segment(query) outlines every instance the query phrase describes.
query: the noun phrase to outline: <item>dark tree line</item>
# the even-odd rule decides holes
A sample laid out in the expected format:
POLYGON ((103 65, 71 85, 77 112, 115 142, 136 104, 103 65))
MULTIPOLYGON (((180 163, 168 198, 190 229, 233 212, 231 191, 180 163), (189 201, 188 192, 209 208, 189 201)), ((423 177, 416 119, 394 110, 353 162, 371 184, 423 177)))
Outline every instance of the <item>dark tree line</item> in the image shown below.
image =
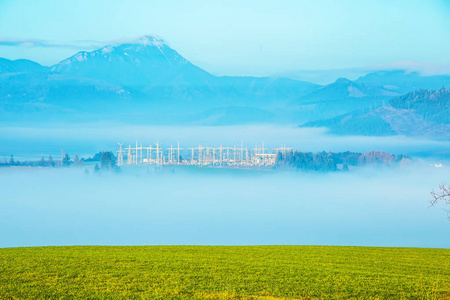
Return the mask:
POLYGON ((108 151, 98 153, 93 157, 86 159, 82 158, 80 159, 76 154, 73 159, 66 153, 62 158, 58 160, 54 160, 51 155, 46 159, 42 156, 41 160, 35 161, 21 161, 15 160, 13 155, 11 155, 10 159, 5 159, 2 161, 0 161, 0 166, 20 166, 43 167, 58 167, 83 166, 85 162, 98 162, 101 164, 95 168, 100 170, 100 165, 102 169, 117 169, 116 159, 113 153, 108 151))
POLYGON ((29 161, 27 160, 23 161, 15 160, 13 155, 11 155, 10 159, 5 159, 2 161, 0 161, 0 166, 21 166, 42 167, 54 167, 61 164, 60 161, 57 161, 53 160, 52 156, 50 155, 46 160, 43 155, 40 160, 34 161, 29 161))
POLYGON ((337 170, 336 157, 331 153, 321 152, 317 153, 305 152, 301 152, 293 151, 295 152, 278 153, 276 161, 276 168, 284 168, 288 167, 308 171, 332 172, 337 170))
POLYGON ((376 151, 365 152, 364 154, 350 151, 334 153, 335 152, 319 152, 315 153, 307 152, 290 151, 292 152, 278 153, 276 161, 276 168, 292 168, 305 171, 332 172, 339 171, 337 170, 347 171, 350 166, 358 166, 370 164, 389 165, 407 160, 409 160, 409 157, 405 155, 398 155, 396 156, 388 153, 376 151))

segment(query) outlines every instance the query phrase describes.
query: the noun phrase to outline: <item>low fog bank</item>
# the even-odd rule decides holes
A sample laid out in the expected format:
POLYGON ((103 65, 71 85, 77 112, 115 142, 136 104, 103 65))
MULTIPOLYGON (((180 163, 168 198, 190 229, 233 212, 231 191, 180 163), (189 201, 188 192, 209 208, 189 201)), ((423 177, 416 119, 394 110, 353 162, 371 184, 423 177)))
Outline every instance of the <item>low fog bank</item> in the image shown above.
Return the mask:
POLYGON ((394 168, 375 168, 365 167, 351 172, 322 174, 293 172, 275 172, 187 167, 171 168, 126 168, 120 173, 85 174, 85 169, 11 168, 0 168, 1 195, 0 202, 0 247, 51 245, 148 245, 175 244, 238 245, 265 244, 336 245, 431 247, 450 248, 450 224, 442 208, 429 208, 430 191, 448 178, 450 167, 437 168, 427 163, 417 163, 394 168))
POLYGON ((58 124, 54 126, 42 127, 0 127, 0 159, 9 158, 12 153, 19 160, 37 160, 44 156, 59 157, 62 149, 73 157, 76 153, 81 157, 91 156, 99 151, 117 151, 117 142, 133 145, 137 141, 145 145, 154 144, 157 140, 166 148, 179 143, 184 148, 197 146, 201 144, 205 146, 234 145, 240 145, 242 140, 245 147, 251 148, 264 142, 266 147, 272 148, 278 147, 282 144, 300 151, 328 151, 339 152, 346 151, 363 152, 375 150, 398 154, 423 157, 433 157, 441 159, 450 159, 450 141, 399 136, 381 137, 347 136, 348 137, 329 135, 324 128, 300 128, 293 126, 260 125, 248 126, 143 126, 122 125, 115 123, 98 123, 94 124, 80 124, 76 125, 58 124))

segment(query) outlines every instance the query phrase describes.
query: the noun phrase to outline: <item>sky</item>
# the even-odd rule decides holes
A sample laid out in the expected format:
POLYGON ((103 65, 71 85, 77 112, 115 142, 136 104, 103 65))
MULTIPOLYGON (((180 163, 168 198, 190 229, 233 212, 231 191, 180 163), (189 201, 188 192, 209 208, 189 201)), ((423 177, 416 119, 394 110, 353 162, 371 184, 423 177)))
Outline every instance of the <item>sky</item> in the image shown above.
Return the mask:
POLYGON ((107 0, 80 0, 76 1, 44 0, 0 0, 0 57, 11 59, 27 58, 45 65, 52 65, 80 51, 90 51, 105 45, 135 38, 145 35, 154 35, 164 39, 166 43, 193 63, 216 75, 246 75, 261 76, 277 74, 294 74, 301 71, 322 70, 357 70, 378 67, 413 66, 439 73, 450 72, 450 40, 447 35, 450 30, 450 0, 366 0, 320 0, 316 1, 290 0, 271 0, 245 1, 231 0, 217 1, 203 0, 181 1, 173 0, 157 1, 131 0, 127 1, 107 0))

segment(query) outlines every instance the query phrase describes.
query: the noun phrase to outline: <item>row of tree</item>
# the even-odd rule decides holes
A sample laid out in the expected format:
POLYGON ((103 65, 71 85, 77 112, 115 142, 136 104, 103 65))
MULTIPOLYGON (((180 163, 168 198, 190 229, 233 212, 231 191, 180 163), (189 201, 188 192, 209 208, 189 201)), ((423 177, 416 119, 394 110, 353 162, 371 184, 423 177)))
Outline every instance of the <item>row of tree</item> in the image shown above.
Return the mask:
POLYGON ((4 160, 0 162, 0 166, 22 166, 43 167, 54 167, 63 165, 61 160, 54 160, 52 156, 50 154, 46 160, 43 155, 40 160, 34 161, 27 161, 29 160, 23 161, 15 160, 13 155, 11 155, 9 159, 4 158, 4 160))
POLYGON ((292 152, 278 153, 276 161, 276 168, 292 168, 307 171, 330 172, 334 172, 339 170, 346 171, 348 170, 349 166, 358 166, 370 164, 385 165, 389 165, 410 160, 409 156, 403 155, 394 155, 389 153, 377 151, 372 151, 364 153, 350 152, 351 151, 334 153, 335 152, 320 152, 314 153, 310 152, 306 152, 290 151, 292 152))
POLYGON ((93 157, 86 159, 82 158, 80 159, 76 154, 73 159, 67 153, 59 160, 54 160, 51 154, 46 160, 43 156, 40 160, 36 161, 21 161, 15 160, 13 155, 11 155, 10 159, 0 162, 0 166, 20 166, 43 167, 58 167, 83 166, 87 162, 99 162, 100 166, 96 163, 96 170, 101 168, 104 169, 114 169, 117 167, 116 163, 116 159, 113 153, 108 151, 98 153, 93 157))

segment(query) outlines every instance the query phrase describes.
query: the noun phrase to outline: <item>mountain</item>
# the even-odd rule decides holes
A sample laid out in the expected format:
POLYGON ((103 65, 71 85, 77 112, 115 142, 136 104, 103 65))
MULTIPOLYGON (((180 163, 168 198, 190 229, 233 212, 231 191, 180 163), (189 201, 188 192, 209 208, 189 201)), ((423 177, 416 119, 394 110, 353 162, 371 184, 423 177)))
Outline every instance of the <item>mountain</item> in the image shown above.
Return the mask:
POLYGON ((188 61, 177 52, 166 45, 162 40, 147 36, 141 38, 134 43, 127 43, 115 47, 110 45, 91 52, 80 52, 69 58, 51 67, 52 72, 92 78, 105 81, 123 86, 145 91, 155 86, 186 85, 207 85, 210 81, 214 79, 214 76, 203 70, 195 66, 188 61))
MULTIPOLYGON (((334 83, 317 88, 316 90, 300 97, 291 103, 292 107, 297 107, 298 111, 303 111, 297 118, 299 121, 304 123, 316 121, 320 123, 335 118, 334 121, 339 123, 342 116, 346 115, 346 125, 349 128, 340 128, 339 131, 357 133, 353 131, 358 129, 349 129, 354 127, 350 122, 360 122, 353 119, 350 121, 349 115, 353 116, 377 109, 386 105, 390 100, 403 94, 422 89, 437 90, 445 86, 450 86, 450 76, 442 75, 428 76, 424 76, 416 72, 410 72, 402 70, 394 71, 379 71, 367 74, 353 81, 343 78, 337 79, 334 83)), ((371 126, 365 126, 367 130, 361 129, 366 134, 378 134, 382 131, 384 135, 393 133, 386 129, 379 117, 372 117, 366 116, 363 123, 372 124, 371 126)))
POLYGON ((353 81, 343 78, 339 78, 333 83, 322 87, 313 92, 302 97, 297 101, 302 102, 309 102, 332 101, 340 100, 345 99, 359 99, 379 97, 390 97, 399 95, 398 93, 390 91, 379 86, 378 84, 370 85, 353 81))
POLYGON ((320 87, 313 91, 298 98, 291 102, 291 107, 296 107, 305 114, 309 116, 309 120, 315 120, 334 117, 357 110, 369 109, 381 106, 389 101, 392 97, 400 95, 376 85, 369 85, 360 83, 343 78, 339 78, 334 83, 320 87))
POLYGON ((162 40, 148 35, 135 41, 117 45, 109 45, 90 52, 82 51, 50 67, 45 67, 31 61, 0 59, 0 119, 4 122, 40 121, 45 120, 79 121, 105 119, 147 124, 204 124, 213 125, 259 123, 295 124, 334 118, 357 111, 362 112, 373 111, 389 102, 392 98, 417 86, 440 86, 447 83, 448 77, 425 77, 415 73, 395 72, 378 72, 364 76, 354 81, 342 78, 331 84, 323 86, 293 79, 276 77, 254 77, 216 76, 194 65, 162 40))
MULTIPOLYGON (((4 73, 0 74, 0 111, 4 116, 10 114, 9 119, 18 119, 21 113, 39 112, 42 116, 48 108, 53 117, 57 117, 57 111, 66 112, 73 111, 72 118, 77 119, 79 115, 93 115, 131 121, 138 119, 145 123, 163 119, 174 120, 192 120, 191 116, 203 116, 207 122, 214 120, 219 124, 233 120, 237 122, 262 122, 261 116, 266 114, 266 108, 277 109, 296 97, 309 93, 321 86, 315 84, 284 78, 215 76, 192 64, 160 39, 147 36, 134 42, 115 46, 110 45, 91 52, 80 52, 49 68, 31 69, 31 63, 27 73, 16 73, 9 60, 4 73), (223 117, 210 118, 213 111, 223 117)), ((64 120, 69 120, 67 113, 62 115, 64 120)))
POLYGON ((404 95, 391 99, 388 106, 379 107, 373 110, 362 112, 360 111, 341 115, 333 118, 309 122, 302 125, 304 127, 325 127, 329 128, 331 133, 345 135, 373 135, 377 136, 384 135, 432 136, 439 137, 450 138, 450 90, 443 88, 441 89, 432 91, 424 89, 408 93, 404 95))
POLYGON ((450 124, 450 90, 443 88, 437 91, 421 90, 415 91, 399 97, 395 98, 390 101, 391 106, 396 109, 405 109, 414 111, 417 114, 424 118, 424 120, 431 121, 441 124, 450 124))
POLYGON ((368 74, 354 81, 359 84, 382 87, 384 89, 399 94, 404 94, 413 91, 422 89, 437 90, 443 87, 450 87, 450 76, 446 75, 423 76, 416 72, 410 72, 403 70, 396 70, 392 71, 380 71, 368 74))
POLYGON ((75 109, 83 106, 87 109, 97 107, 96 102, 102 99, 113 102, 115 98, 126 99, 131 99, 145 96, 138 91, 128 90, 120 86, 103 81, 89 78, 73 76, 55 73, 7 73, 5 74, 0 74, 0 97, 2 104, 16 105, 29 104, 59 105, 66 108, 75 109))
POLYGON ((46 72, 48 69, 48 67, 45 67, 35 62, 28 60, 24 59, 14 60, 9 60, 4 58, 0 58, 0 74, 5 73, 29 72, 46 72))
POLYGON ((188 102, 192 108, 196 106, 237 105, 249 104, 259 106, 273 103, 272 100, 289 99, 314 90, 318 85, 285 78, 277 78, 235 77, 231 76, 219 77, 213 75, 192 64, 177 52, 169 47, 160 39, 148 36, 139 39, 133 43, 128 43, 117 46, 107 46, 93 52, 80 52, 69 58, 51 67, 52 72, 77 76, 87 77, 119 85, 125 88, 142 91, 150 98, 165 104, 188 102))

